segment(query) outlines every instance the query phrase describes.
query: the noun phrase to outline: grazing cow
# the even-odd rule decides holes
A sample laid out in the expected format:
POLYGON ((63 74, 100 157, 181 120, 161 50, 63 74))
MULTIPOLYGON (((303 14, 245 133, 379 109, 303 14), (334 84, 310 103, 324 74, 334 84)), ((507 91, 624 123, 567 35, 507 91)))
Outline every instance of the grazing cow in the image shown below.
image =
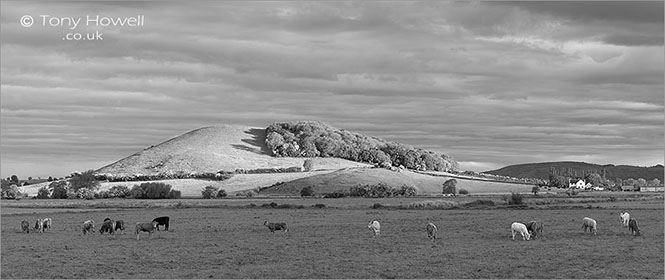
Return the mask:
POLYGON ((378 221, 374 220, 375 221, 370 221, 368 225, 368 228, 373 231, 374 235, 374 239, 375 238, 380 236, 380 224, 378 221))
POLYGON ((164 216, 162 217, 158 217, 154 219, 153 218, 153 222, 157 222, 157 226, 156 228, 159 232, 159 225, 163 225, 165 226, 165 230, 169 231, 169 222, 170 218, 168 216, 164 216))
POLYGON ((527 229, 526 225, 523 224, 518 222, 515 222, 511 224, 512 241, 513 240, 515 240, 515 237, 516 233, 520 233, 522 235, 523 239, 524 240, 528 240, 530 239, 530 235, 527 229))
POLYGON ((38 218, 35 223, 34 228, 37 232, 43 232, 43 220, 38 218))
POLYGON ((114 234, 114 229, 115 221, 111 219, 108 219, 103 222, 99 230, 100 234, 104 234, 102 233, 107 232, 110 234, 114 234))
POLYGON ((124 220, 118 220, 114 222, 116 223, 115 224, 114 229, 116 231, 122 230, 124 232, 121 234, 124 234, 125 226, 124 220))
POLYGON ((82 226, 83 234, 92 233, 92 232, 94 229, 94 220, 86 220, 83 224, 82 226))
POLYGON ((623 212, 625 213, 621 213, 620 216, 621 223, 622 223, 624 227, 628 227, 629 226, 630 214, 627 212, 623 212))
POLYGON ((46 231, 48 229, 50 231, 52 223, 52 219, 50 218, 45 218, 41 221, 43 221, 43 231, 46 231))
POLYGON ((135 229, 136 239, 139 240, 139 233, 142 231, 148 232, 149 236, 149 239, 151 239, 151 235, 157 227, 159 222, 153 221, 149 223, 136 223, 135 229))
POLYGON ((595 220, 587 217, 586 217, 584 218, 583 219, 583 224, 582 226, 585 233, 586 233, 587 227, 591 233, 592 232, 595 236, 597 233, 597 224, 595 220))
POLYGON ((269 223, 266 221, 264 221, 264 225, 268 227, 273 235, 275 231, 282 230, 286 233, 288 232, 287 224, 282 222, 276 223, 269 223))
POLYGON ((28 233, 29 233, 29 228, 30 226, 28 221, 24 220, 21 223, 21 227, 23 232, 28 233))
POLYGON ((529 232, 533 237, 534 239, 538 237, 542 237, 543 228, 543 224, 541 222, 535 221, 531 221, 527 223, 525 223, 525 224, 529 232))
POLYGON ((428 236, 428 238, 430 238, 433 242, 436 238, 437 233, 437 229, 436 225, 430 222, 430 223, 427 224, 426 228, 428 236))
POLYGON ((628 226, 631 233, 632 234, 636 236, 641 236, 640 231, 638 227, 636 219, 632 218, 630 218, 629 222, 629 226, 628 226))

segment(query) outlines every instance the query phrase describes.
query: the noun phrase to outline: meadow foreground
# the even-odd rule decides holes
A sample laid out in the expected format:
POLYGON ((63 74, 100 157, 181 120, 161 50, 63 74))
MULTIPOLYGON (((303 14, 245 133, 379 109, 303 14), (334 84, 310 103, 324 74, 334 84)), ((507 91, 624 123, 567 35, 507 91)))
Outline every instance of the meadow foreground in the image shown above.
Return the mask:
POLYGON ((328 208, 281 209, 256 207, 194 208, 98 209, 94 211, 2 214, 2 278, 663 278, 664 247, 662 201, 650 207, 630 207, 642 202, 622 202, 620 210, 607 208, 533 209, 518 210, 504 209, 411 210, 328 208), (92 235, 82 235, 81 222, 92 218, 99 224, 106 217, 126 220, 127 226, 126 234, 100 235, 98 225, 92 235), (515 221, 538 220, 544 222, 544 238, 527 241, 510 239, 510 224, 515 221), (141 233, 138 242, 133 232, 135 222, 148 222, 159 216, 171 216, 170 231, 156 231, 149 241, 147 233, 141 233), (31 221, 48 216, 53 219, 53 229, 44 233, 21 233, 21 220, 31 221), (628 210, 639 222, 642 236, 634 237, 620 222, 618 212, 628 210), (584 216, 592 217, 598 221, 598 236, 582 232, 581 221, 584 216), (273 236, 263 222, 287 222, 289 232, 277 231, 273 236), (371 220, 381 221, 381 236, 374 239, 366 224, 371 220), (425 227, 429 221, 438 226, 438 238, 433 242, 428 239, 425 227))

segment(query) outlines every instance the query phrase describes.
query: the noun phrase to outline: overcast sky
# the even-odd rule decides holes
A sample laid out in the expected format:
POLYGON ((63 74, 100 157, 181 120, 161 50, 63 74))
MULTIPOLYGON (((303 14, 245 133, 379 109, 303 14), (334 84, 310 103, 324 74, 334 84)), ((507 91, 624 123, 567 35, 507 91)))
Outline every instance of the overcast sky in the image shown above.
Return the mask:
POLYGON ((1 1, 1 176, 65 176, 73 171, 95 169, 173 137, 201 127, 224 123, 265 127, 276 121, 319 120, 334 126, 453 155, 464 170, 484 171, 514 164, 569 160, 603 164, 625 164, 647 166, 664 163, 664 39, 663 2, 345 2, 209 1, 155 2, 81 2, 1 1), (143 15, 144 26, 97 26, 86 18, 122 18, 143 15), (66 39, 68 33, 100 33, 102 40, 75 41, 66 39), (75 27, 65 17, 82 18, 75 27))

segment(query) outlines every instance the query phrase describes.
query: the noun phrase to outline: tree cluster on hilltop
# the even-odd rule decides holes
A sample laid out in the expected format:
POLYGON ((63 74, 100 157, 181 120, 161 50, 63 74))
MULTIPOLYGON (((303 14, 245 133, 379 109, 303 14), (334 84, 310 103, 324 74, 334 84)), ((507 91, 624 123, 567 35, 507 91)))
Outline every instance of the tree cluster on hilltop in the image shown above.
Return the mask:
POLYGON ((393 166, 403 166, 409 169, 443 171, 459 171, 459 165, 452 157, 444 154, 440 155, 430 151, 395 142, 389 142, 385 140, 335 128, 321 122, 302 121, 298 122, 275 123, 270 125, 266 130, 266 144, 276 157, 336 157, 359 162, 364 162, 379 165, 384 167, 393 166))

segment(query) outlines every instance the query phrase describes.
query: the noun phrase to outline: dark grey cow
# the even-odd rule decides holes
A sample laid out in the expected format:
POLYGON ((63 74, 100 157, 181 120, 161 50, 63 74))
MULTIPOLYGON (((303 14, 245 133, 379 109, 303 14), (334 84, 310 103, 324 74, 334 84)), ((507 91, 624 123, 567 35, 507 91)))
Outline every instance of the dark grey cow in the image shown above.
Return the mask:
POLYGON ((628 224, 629 229, 633 235, 638 236, 642 235, 641 234, 637 224, 637 222, 634 218, 630 218, 628 224))
POLYGON ((135 229, 136 239, 139 240, 139 234, 141 231, 148 232, 149 236, 149 239, 151 239, 151 235, 157 227, 157 222, 155 221, 148 223, 136 223, 135 229))

